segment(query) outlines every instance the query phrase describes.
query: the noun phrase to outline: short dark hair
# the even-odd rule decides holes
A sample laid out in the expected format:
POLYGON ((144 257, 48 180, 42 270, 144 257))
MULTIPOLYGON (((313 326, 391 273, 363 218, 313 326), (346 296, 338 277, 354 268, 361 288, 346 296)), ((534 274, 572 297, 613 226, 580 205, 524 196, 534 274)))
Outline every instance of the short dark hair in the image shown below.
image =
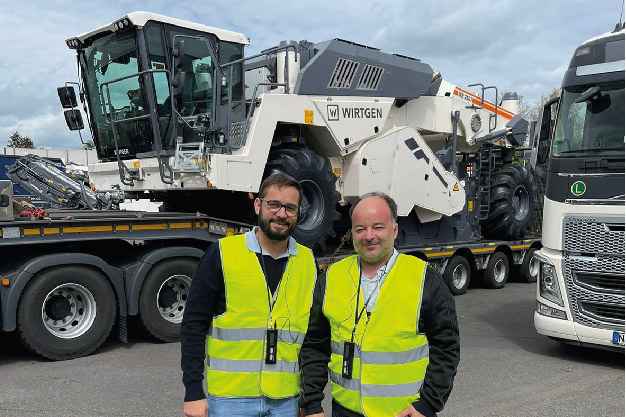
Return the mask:
POLYGON ((397 222, 397 205, 393 198, 386 194, 382 192, 371 192, 363 195, 359 197, 358 201, 353 205, 351 207, 349 211, 349 215, 352 220, 352 215, 355 208, 361 201, 369 197, 376 197, 380 198, 384 200, 388 206, 390 210, 393 223, 397 222))
POLYGON ((302 187, 298 181, 289 175, 281 172, 280 172, 269 175, 261 184, 258 195, 259 198, 264 198, 266 194, 268 189, 273 186, 277 187, 278 189, 282 189, 284 187, 292 187, 296 189, 299 193, 299 197, 298 206, 301 203, 303 195, 302 187))

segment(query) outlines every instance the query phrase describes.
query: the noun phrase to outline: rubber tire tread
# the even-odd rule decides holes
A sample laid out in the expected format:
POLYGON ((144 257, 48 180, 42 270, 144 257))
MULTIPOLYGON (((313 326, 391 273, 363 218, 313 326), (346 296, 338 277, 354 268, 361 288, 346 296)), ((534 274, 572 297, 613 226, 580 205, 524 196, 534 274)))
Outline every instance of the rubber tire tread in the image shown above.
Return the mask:
POLYGON ((148 273, 142 285, 139 298, 139 321, 144 331, 157 340, 164 342, 175 342, 180 340, 180 324, 170 322, 163 318, 159 311, 157 303, 157 295, 161 286, 166 279, 174 275, 186 275, 192 278, 196 270, 199 261, 192 258, 174 258, 162 261, 154 265, 148 273))
POLYGON ((519 276, 522 282, 529 283, 535 283, 537 280, 537 276, 531 276, 529 270, 531 260, 535 251, 536 253, 537 248, 529 248, 525 255, 520 268, 520 272, 519 276))
POLYGON ((494 179, 491 189, 491 194, 490 211, 487 219, 481 223, 482 234, 486 238, 507 240, 510 239, 520 239, 524 237, 525 232, 533 217, 535 204, 533 187, 529 175, 523 167, 514 165, 507 165, 494 174, 494 179), (525 186, 529 200, 529 208, 527 216, 521 220, 516 220, 514 216, 514 211, 512 207, 512 201, 513 193, 518 186, 525 186))
POLYGON ((336 206, 340 199, 340 194, 336 191, 335 184, 337 179, 333 172, 332 167, 328 159, 320 156, 305 147, 292 149, 282 149, 271 152, 266 166, 264 178, 276 172, 282 172, 291 176, 300 182, 304 180, 312 180, 320 187, 324 200, 323 218, 317 226, 311 230, 303 230, 297 226, 292 236, 301 244, 314 249, 325 250, 328 237, 335 237, 334 222, 340 218, 340 214, 336 211, 336 206))
POLYGON ((508 258, 506 254, 502 252, 494 252, 491 256, 489 260, 485 271, 484 272, 483 279, 484 283, 487 288, 495 289, 499 289, 504 287, 507 281, 511 271, 510 263, 508 258), (500 282, 496 281, 495 275, 494 268, 498 260, 503 260, 506 264, 507 269, 505 279, 500 282))
POLYGON ((448 263, 443 274, 444 281, 453 295, 459 295, 464 294, 469 286, 472 275, 472 270, 469 261, 464 256, 460 255, 453 255, 448 262, 448 263), (458 288, 454 287, 453 282, 453 270, 460 264, 464 264, 467 269, 468 275, 467 281, 462 288, 458 288))
POLYGON ((22 343, 26 348, 34 353, 51 360, 67 360, 89 355, 101 346, 107 339, 115 322, 117 311, 117 302, 115 294, 106 276, 102 273, 94 269, 74 265, 55 267, 36 274, 27 285, 20 298, 17 311, 17 323, 19 335, 22 343), (89 330, 81 336, 70 339, 64 339, 58 338, 49 332, 42 321, 41 314, 43 303, 47 294, 58 286, 66 283, 75 283, 81 285, 91 292, 96 302, 96 316, 92 325, 89 330))

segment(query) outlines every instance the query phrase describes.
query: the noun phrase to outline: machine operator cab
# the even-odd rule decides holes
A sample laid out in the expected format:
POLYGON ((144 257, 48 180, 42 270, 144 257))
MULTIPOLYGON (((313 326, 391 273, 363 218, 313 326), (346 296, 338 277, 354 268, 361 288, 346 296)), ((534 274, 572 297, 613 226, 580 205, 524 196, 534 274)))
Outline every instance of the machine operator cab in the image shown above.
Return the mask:
MULTIPOLYGON (((243 57, 243 47, 248 44, 247 38, 239 33, 214 28, 148 12, 133 12, 108 25, 67 40, 68 47, 76 50, 80 78, 78 86, 100 161, 174 155, 177 143, 207 142, 207 138, 198 138, 199 130, 192 128, 200 123, 215 135, 224 128, 227 119, 231 122, 245 119, 245 105, 239 105, 245 98, 241 64, 226 65, 243 57)), ((63 106, 72 109, 65 112, 68 127, 74 131, 82 128, 82 119, 71 83, 57 89, 63 106)))

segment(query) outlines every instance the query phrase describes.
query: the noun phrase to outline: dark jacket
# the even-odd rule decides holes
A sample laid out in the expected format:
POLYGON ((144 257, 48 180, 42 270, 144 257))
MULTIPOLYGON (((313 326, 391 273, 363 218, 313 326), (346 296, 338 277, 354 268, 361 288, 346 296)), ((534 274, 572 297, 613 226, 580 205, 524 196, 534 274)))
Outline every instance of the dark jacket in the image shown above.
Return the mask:
MULTIPOLYGON (((436 417, 436 412, 441 411, 450 394, 460 355, 459 336, 454 299, 444 283, 440 274, 431 268, 427 268, 423 290, 418 327, 420 332, 425 334, 429 343, 429 362, 419 400, 413 404, 417 411, 428 417, 436 417)), ((323 412, 321 402, 324 397, 323 390, 328 380, 328 371, 327 366, 330 359, 330 325, 322 310, 327 275, 323 272, 318 278, 314 294, 314 300, 307 333, 300 355, 300 361, 303 383, 303 389, 299 399, 300 407, 304 407, 307 415, 323 412)), ((332 406, 346 416, 359 416, 334 402, 332 406)))

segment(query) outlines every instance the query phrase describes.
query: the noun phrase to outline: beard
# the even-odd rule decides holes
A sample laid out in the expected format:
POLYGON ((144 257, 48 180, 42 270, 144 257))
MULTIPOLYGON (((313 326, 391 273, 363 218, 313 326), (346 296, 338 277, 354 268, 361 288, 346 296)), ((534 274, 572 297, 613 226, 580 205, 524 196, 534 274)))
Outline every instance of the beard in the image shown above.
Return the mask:
POLYGON ((277 217, 264 218, 262 209, 261 210, 258 217, 258 225, 262 232, 271 240, 279 241, 283 241, 289 238, 293 232, 296 226, 296 222, 288 219, 277 217), (275 223, 280 224, 288 226, 284 231, 276 231, 271 228, 271 223, 275 223))

